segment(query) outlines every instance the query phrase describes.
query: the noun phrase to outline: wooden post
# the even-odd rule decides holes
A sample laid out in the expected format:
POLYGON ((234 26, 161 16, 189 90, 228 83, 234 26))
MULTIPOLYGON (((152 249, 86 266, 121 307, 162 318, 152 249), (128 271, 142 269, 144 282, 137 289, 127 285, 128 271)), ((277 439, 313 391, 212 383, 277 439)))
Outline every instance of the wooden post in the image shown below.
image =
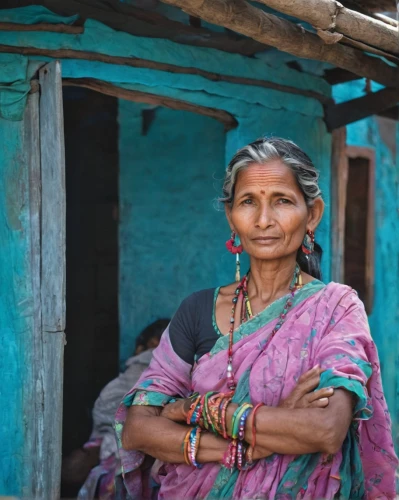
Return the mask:
POLYGON ((42 401, 43 409, 43 433, 40 437, 42 441, 44 465, 43 466, 44 498, 53 499, 60 498, 60 482, 62 443, 63 362, 65 318, 65 172, 61 69, 59 61, 54 61, 42 68, 39 73, 41 90, 40 107, 41 180, 41 289, 42 343, 43 355, 41 360, 41 376, 43 387, 42 401))
POLYGON ((332 228, 332 238, 331 242, 332 246, 331 275, 333 280, 339 283, 343 283, 344 277, 344 246, 345 224, 346 193, 348 174, 348 160, 346 152, 346 127, 333 130, 332 137, 331 179, 331 206, 332 228))

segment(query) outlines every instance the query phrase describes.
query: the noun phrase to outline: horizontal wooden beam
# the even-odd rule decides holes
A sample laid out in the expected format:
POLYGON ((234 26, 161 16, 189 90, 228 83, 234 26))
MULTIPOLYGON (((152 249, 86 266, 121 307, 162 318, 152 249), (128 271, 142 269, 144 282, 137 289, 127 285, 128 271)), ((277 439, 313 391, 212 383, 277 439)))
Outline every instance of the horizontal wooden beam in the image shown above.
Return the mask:
POLYGON ((321 30, 338 32, 351 38, 385 51, 395 54, 399 54, 399 42, 397 29, 381 21, 365 15, 356 11, 345 8, 342 4, 335 0, 256 0, 259 2, 280 12, 293 16, 302 20, 321 30))
POLYGON ((84 26, 77 26, 61 24, 55 24, 45 23, 33 24, 29 25, 25 24, 12 23, 0 22, 0 31, 37 31, 54 32, 70 34, 80 34, 84 33, 84 26))
POLYGON ((355 8, 364 9, 371 12, 396 12, 396 0, 343 0, 343 4, 351 3, 355 8))
POLYGON ((189 14, 196 15, 209 22, 223 26, 289 53, 299 57, 321 61, 329 63, 380 83, 388 87, 399 87, 399 69, 385 63, 381 60, 365 54, 361 51, 352 47, 337 44, 327 45, 319 37, 290 22, 271 14, 266 13, 243 0, 161 0, 165 3, 179 7, 189 14))
POLYGON ((219 81, 242 85, 248 85, 277 90, 283 92, 300 95, 318 100, 324 104, 332 100, 328 97, 315 91, 305 90, 289 86, 252 78, 230 76, 199 69, 194 67, 184 67, 131 57, 121 57, 91 52, 63 49, 54 50, 31 47, 24 47, 0 45, 0 53, 15 53, 23 55, 35 55, 63 59, 74 59, 96 61, 112 64, 122 65, 139 68, 144 68, 180 74, 187 74, 200 76, 212 81, 219 82, 219 81))
POLYGON ((79 79, 63 79, 63 86, 69 86, 82 87, 111 96, 129 101, 170 108, 171 109, 187 111, 207 116, 216 119, 224 125, 226 131, 230 130, 236 127, 238 123, 234 117, 229 113, 225 111, 193 104, 180 100, 172 98, 144 92, 124 89, 109 83, 94 79, 85 78, 79 79))
POLYGON ((330 85, 334 85, 360 79, 359 75, 357 75, 349 71, 338 68, 331 68, 324 71, 324 78, 330 85))
POLYGON ((348 101, 338 104, 327 105, 325 109, 325 120, 328 130, 331 131, 376 114, 378 114, 395 106, 399 101, 399 89, 392 89, 386 88, 359 98, 348 101))
POLYGON ((396 121, 399 121, 399 106, 394 106, 394 107, 387 109, 384 111, 377 113, 377 115, 382 117, 392 119, 396 121))
MULTIPOLYGON (((227 52, 250 56, 268 49, 265 45, 251 39, 245 38, 234 33, 225 33, 215 32, 203 27, 195 27, 172 20, 156 12, 139 8, 117 0, 41 0, 40 4, 58 14, 67 16, 79 14, 80 20, 91 19, 96 20, 116 30, 132 34, 136 36, 168 39, 181 44, 211 48, 227 52)), ((33 0, 1 0, 2 8, 13 8, 31 5, 33 0)))

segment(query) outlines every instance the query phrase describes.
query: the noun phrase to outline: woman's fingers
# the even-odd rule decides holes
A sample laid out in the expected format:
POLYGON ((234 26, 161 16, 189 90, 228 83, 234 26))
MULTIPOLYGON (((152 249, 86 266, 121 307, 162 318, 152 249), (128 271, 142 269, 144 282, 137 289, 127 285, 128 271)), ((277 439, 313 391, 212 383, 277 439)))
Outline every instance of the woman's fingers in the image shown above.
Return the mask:
POLYGON ((307 394, 314 390, 319 384, 320 380, 320 376, 318 372, 315 372, 312 376, 306 379, 302 382, 297 385, 296 389, 297 393, 302 397, 306 394, 307 394))
POLYGON ((329 388, 323 388, 308 394, 308 402, 311 403, 314 401, 319 400, 323 398, 327 398, 331 397, 334 393, 334 389, 331 387, 327 387, 329 388))
POLYGON ((320 366, 317 364, 311 369, 303 373, 300 377, 298 381, 299 385, 300 384, 304 382, 316 374, 320 371, 320 366))
POLYGON ((311 408, 324 408, 328 406, 329 402, 329 398, 327 397, 313 401, 309 406, 311 408))

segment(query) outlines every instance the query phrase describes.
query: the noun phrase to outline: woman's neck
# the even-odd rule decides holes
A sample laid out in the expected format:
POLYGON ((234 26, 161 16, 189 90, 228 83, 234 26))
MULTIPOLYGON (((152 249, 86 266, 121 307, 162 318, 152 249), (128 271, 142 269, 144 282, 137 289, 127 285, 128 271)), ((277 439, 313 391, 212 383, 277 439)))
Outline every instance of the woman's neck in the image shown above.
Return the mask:
POLYGON ((265 304, 269 303, 287 293, 294 275, 296 264, 295 256, 289 259, 276 261, 262 261, 251 259, 251 266, 250 277, 248 285, 248 294, 250 299, 256 298, 265 304))

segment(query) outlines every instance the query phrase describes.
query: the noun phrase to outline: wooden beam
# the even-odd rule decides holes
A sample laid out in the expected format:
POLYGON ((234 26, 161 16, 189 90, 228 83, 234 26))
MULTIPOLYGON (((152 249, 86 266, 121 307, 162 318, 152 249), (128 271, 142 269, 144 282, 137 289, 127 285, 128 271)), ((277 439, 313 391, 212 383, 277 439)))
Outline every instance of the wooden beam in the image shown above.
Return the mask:
POLYGON ((349 71, 338 68, 333 68, 324 70, 324 78, 330 85, 334 85, 360 79, 359 76, 349 71))
POLYGON ((328 130, 332 131, 346 125, 376 114, 391 108, 399 102, 399 90, 386 88, 359 98, 338 104, 330 105, 326 106, 325 113, 325 120, 328 130))
MULTIPOLYGON (((399 64, 399 57, 390 53, 366 44, 343 35, 338 35, 341 37, 339 41, 342 44, 351 46, 361 50, 367 53, 372 53, 385 58, 393 62, 398 66, 399 64)), ((325 34, 330 32, 322 32, 318 31, 319 36, 321 33, 325 34)), ((399 44, 399 32, 398 34, 398 46, 399 44)))
POLYGON ((91 52, 62 49, 55 50, 30 47, 21 47, 0 45, 0 53, 15 53, 23 55, 36 55, 62 59, 74 59, 96 61, 112 64, 122 65, 139 68, 144 68, 180 74, 198 75, 209 80, 218 82, 222 81, 235 84, 256 86, 304 96, 316 99, 325 104, 332 100, 328 97, 315 91, 305 90, 289 86, 252 78, 229 76, 203 70, 193 67, 185 67, 130 57, 124 57, 112 56, 91 52))
POLYGON ((124 89, 103 81, 87 78, 79 79, 63 79, 63 86, 70 86, 83 87, 98 92, 118 98, 134 102, 166 107, 171 109, 187 111, 211 117, 223 123, 226 131, 233 129, 237 126, 237 121, 231 114, 225 111, 193 104, 177 99, 139 91, 124 89))
MULTIPOLYGON (((146 10, 115 0, 41 0, 40 4, 58 14, 67 16, 79 13, 81 20, 90 19, 96 20, 116 30, 128 33, 137 36, 168 39, 183 44, 217 49, 223 51, 249 56, 268 49, 268 47, 256 41, 234 34, 218 33, 202 27, 194 27, 167 18, 156 12, 146 10)), ((33 0, 1 0, 2 8, 13 8, 31 5, 33 0)))
POLYGON ((382 117, 391 119, 397 121, 399 121, 399 106, 394 106, 394 107, 387 109, 384 111, 377 113, 377 115, 382 117))
POLYGON ((387 16, 380 13, 372 13, 372 17, 373 17, 392 26, 397 29, 398 29, 398 22, 397 20, 387 16))
POLYGON ((317 36, 290 22, 256 8, 243 0, 161 0, 165 3, 179 7, 189 14, 196 15, 209 22, 223 26, 253 38, 258 41, 275 47, 298 57, 323 61, 353 72, 361 76, 378 82, 388 87, 399 87, 399 69, 386 64, 381 60, 367 55, 357 49, 339 44, 327 45, 317 36))
POLYGON ((0 22, 0 31, 39 31, 54 32, 72 34, 81 34, 85 31, 83 26, 74 26, 62 24, 55 24, 45 23, 33 24, 29 25, 25 24, 12 23, 0 22))
POLYGON ((383 12, 396 12, 396 4, 395 0, 343 0, 343 4, 352 3, 360 9, 364 9, 368 11, 383 12))
POLYGON ((278 11, 298 18, 312 25, 317 29, 341 33, 351 38, 375 47, 382 50, 395 54, 399 54, 399 48, 398 31, 394 27, 387 24, 382 21, 375 19, 353 10, 348 9, 335 0, 256 0, 259 2, 278 11))

